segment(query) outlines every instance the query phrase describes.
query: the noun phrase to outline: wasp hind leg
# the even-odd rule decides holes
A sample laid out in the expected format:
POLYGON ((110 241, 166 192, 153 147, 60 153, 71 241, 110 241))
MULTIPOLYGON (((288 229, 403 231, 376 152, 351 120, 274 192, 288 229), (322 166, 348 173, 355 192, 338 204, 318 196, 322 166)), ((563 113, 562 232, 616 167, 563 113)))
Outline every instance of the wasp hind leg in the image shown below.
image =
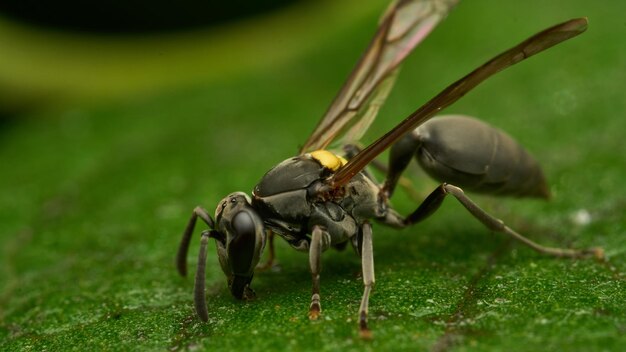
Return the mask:
MULTIPOLYGON (((395 176, 393 181, 393 188, 395 189, 396 184, 404 190, 411 199, 418 201, 424 197, 415 188, 410 179, 402 175, 412 156, 419 144, 410 150, 407 150, 408 154, 405 155, 409 156, 404 165, 394 165, 390 163, 390 167, 389 167, 379 160, 373 159, 369 165, 374 169, 384 174, 389 175, 390 173, 390 168, 392 169, 395 176)), ((350 159, 363 149, 355 144, 346 144, 344 148, 346 158, 350 159)), ((376 177, 366 169, 362 169, 367 177, 376 183, 376 177)), ((383 186, 383 195, 388 198, 390 197, 385 190, 390 186, 386 182, 383 186)))
POLYGON ((401 182, 403 173, 418 150, 421 146, 421 142, 415 134, 411 132, 397 142, 391 147, 389 157, 389 165, 386 171, 386 178, 382 188, 382 195, 387 199, 391 198, 396 187, 401 182))
POLYGON ((585 249, 575 249, 548 247, 539 244, 518 233, 504 224, 502 220, 496 218, 486 212, 482 209, 464 193, 462 189, 454 185, 443 183, 435 189, 413 213, 403 219, 394 212, 390 212, 384 222, 396 227, 405 227, 416 223, 426 218, 437 210, 447 195, 452 195, 477 219, 490 230, 502 233, 522 243, 536 251, 542 254, 558 257, 580 258, 593 257, 600 259, 604 259, 604 254, 602 248, 596 247, 585 249))

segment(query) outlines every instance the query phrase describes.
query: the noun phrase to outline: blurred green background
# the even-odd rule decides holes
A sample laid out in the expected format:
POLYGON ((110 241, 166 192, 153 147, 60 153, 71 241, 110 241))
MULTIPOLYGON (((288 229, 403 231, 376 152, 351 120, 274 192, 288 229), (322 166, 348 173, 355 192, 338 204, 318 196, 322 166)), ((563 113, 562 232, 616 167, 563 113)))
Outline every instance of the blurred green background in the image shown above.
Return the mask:
MULTIPOLYGON (((474 197, 480 204, 515 229, 546 245, 569 247, 603 246, 609 261, 547 259, 486 229, 450 199, 434 217, 403 232, 376 225, 374 242, 377 282, 370 309, 374 341, 358 339, 356 315, 362 290, 358 258, 350 250, 323 255, 322 292, 323 320, 312 323, 306 319, 311 288, 307 257, 279 241, 277 251, 282 271, 257 274, 253 283, 258 299, 251 302, 237 302, 230 296, 211 244, 207 276, 208 324, 199 323, 192 306, 193 279, 178 277, 172 264, 179 238, 193 207, 200 204, 211 211, 221 197, 235 190, 250 191, 267 169, 296 152, 330 102, 371 36, 387 1, 302 1, 216 24, 195 23, 188 27, 114 33, 45 26, 7 16, 0 18, 0 216, 0 350, 179 350, 183 349, 242 350, 343 350, 526 351, 537 350, 620 351, 626 344, 626 190, 625 95, 626 82, 625 1, 467 1, 461 3, 407 61, 394 90, 364 143, 382 134, 442 88, 496 54, 548 26, 574 17, 589 16, 589 31, 491 79, 445 112, 472 114, 507 131, 528 148, 543 165, 555 199, 549 202, 474 197)), ((415 169, 411 177, 419 193, 426 194, 436 185, 415 169)), ((413 210, 416 202, 400 194, 393 203, 403 214, 413 210)), ((196 266, 197 241, 193 241, 188 264, 196 266)))

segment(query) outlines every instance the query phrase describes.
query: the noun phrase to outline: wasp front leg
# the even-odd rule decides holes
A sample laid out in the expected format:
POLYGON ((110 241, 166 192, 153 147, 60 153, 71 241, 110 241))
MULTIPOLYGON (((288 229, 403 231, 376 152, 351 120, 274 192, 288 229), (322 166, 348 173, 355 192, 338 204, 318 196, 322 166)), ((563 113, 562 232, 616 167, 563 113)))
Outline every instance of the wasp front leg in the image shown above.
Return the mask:
POLYGON ((309 318, 316 321, 321 313, 320 290, 321 257, 322 252, 329 248, 331 242, 329 233, 320 226, 319 225, 315 225, 312 230, 311 241, 309 249, 309 261, 312 278, 312 293, 309 311, 309 318))
POLYGON ((275 263, 276 259, 274 241, 275 235, 273 231, 267 230, 267 237, 269 249, 268 248, 269 253, 268 258, 265 262, 257 264, 256 271, 266 271, 278 266, 279 265, 275 263))

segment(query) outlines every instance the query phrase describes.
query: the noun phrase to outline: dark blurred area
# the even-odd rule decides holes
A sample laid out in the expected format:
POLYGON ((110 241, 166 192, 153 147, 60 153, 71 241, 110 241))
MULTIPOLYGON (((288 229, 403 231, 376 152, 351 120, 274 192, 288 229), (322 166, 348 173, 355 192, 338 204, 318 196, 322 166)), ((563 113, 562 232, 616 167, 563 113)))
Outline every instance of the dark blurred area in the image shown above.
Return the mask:
POLYGON ((27 24, 69 31, 110 34, 170 32, 209 26, 268 12, 302 0, 240 0, 218 1, 185 0, 181 1, 149 0, 80 1, 62 0, 52 1, 38 0, 0 1, 0 14, 7 18, 27 24))
MULTIPOLYGON (((220 1, 184 0, 180 1, 144 0, 81 1, 67 0, 48 1, 42 0, 0 0, 0 94, 0 130, 5 130, 16 122, 16 118, 26 113, 52 106, 84 101, 98 101, 106 97, 129 96, 193 81, 194 77, 205 77, 212 67, 201 62, 212 55, 214 41, 209 41, 210 33, 220 26, 239 23, 277 13, 293 4, 307 2, 303 0, 240 0, 220 1)), ((251 36, 241 35, 238 40, 247 42, 251 36)), ((214 70, 223 70, 218 64, 214 70)))

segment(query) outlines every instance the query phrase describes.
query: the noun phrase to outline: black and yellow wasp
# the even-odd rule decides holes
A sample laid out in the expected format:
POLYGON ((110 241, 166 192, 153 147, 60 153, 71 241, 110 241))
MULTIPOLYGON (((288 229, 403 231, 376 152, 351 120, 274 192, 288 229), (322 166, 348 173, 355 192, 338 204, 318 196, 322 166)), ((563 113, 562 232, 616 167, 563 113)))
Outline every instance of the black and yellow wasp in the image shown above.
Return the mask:
POLYGON ((549 197, 549 191, 539 165, 521 146, 505 133, 481 121, 465 116, 440 116, 427 121, 493 74, 585 31, 588 21, 584 18, 574 19, 544 30, 492 59, 449 86, 410 115, 387 133, 365 148, 342 156, 326 149, 331 145, 354 145, 371 124, 392 86, 400 65, 407 56, 453 8, 457 0, 400 0, 391 4, 383 16, 378 30, 346 82, 297 155, 281 162, 266 173, 254 188, 250 196, 243 192, 231 193, 218 203, 214 220, 202 207, 196 207, 184 232, 177 256, 177 269, 181 275, 186 276, 186 260, 190 239, 198 216, 211 228, 203 232, 195 281, 195 308, 200 319, 208 321, 204 288, 207 245, 210 237, 215 240, 220 264, 232 294, 239 299, 254 296, 250 284, 266 243, 270 242, 270 257, 266 266, 271 265, 274 255, 272 236, 276 233, 297 250, 308 252, 312 281, 312 293, 308 317, 316 320, 321 312, 320 284, 321 256, 330 247, 342 248, 349 242, 361 257, 364 288, 359 313, 359 331, 364 338, 370 336, 367 320, 369 296, 375 281, 371 219, 398 228, 417 223, 437 210, 446 195, 452 195, 474 216, 490 229, 511 236, 541 253, 562 257, 603 256, 600 248, 576 250, 543 247, 522 236, 478 207, 461 189, 499 195, 549 197), (410 214, 404 217, 390 207, 389 201, 401 175, 414 156, 429 176, 442 183, 410 214), (387 148, 391 148, 386 180, 379 185, 364 168, 387 148))

